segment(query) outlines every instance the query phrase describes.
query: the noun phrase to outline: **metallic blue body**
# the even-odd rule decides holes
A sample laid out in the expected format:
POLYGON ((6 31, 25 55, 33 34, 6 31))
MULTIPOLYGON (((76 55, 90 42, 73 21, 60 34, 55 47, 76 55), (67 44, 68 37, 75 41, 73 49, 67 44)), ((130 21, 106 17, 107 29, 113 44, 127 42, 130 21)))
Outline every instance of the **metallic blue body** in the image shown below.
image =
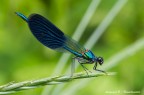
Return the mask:
POLYGON ((28 20, 28 18, 24 15, 18 12, 15 13, 23 19, 23 20, 27 22, 28 20))
POLYGON ((84 53, 87 57, 88 58, 94 60, 96 58, 94 54, 89 50, 88 51, 84 53))
POLYGON ((42 16, 38 14, 33 14, 28 17, 28 18, 22 14, 18 12, 16 12, 17 15, 27 22, 30 29, 33 34, 37 39, 38 40, 44 45, 54 50, 60 51, 63 52, 68 51, 75 55, 77 57, 79 57, 87 60, 91 62, 94 62, 96 58, 94 54, 89 50, 87 50, 83 47, 81 46, 75 41, 66 35, 60 30, 55 26, 48 20, 42 16))

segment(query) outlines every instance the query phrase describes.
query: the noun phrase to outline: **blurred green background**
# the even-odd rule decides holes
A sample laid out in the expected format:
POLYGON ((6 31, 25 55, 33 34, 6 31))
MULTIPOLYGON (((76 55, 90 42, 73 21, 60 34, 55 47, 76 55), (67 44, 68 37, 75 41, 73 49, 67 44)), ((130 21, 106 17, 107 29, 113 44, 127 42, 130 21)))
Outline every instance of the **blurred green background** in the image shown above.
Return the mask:
MULTIPOLYGON (((43 15, 51 21, 58 27, 66 34, 70 36, 73 34, 80 21, 84 15, 85 12, 92 0, 1 0, 0 5, 0 85, 3 85, 9 82, 14 81, 18 82, 28 80, 43 78, 50 76, 53 72, 61 55, 61 53, 48 49, 36 40, 30 31, 26 23, 13 13, 16 12, 20 12, 28 16, 33 13, 37 13, 43 15)), ((106 30, 92 49, 95 54, 103 56, 105 60, 109 59, 112 56, 132 44, 139 39, 144 37, 144 4, 144 0, 128 0, 128 1, 118 14, 114 19, 110 25, 106 30)), ((119 64, 107 71, 116 72, 118 73, 114 76, 106 77, 99 77, 88 83, 86 87, 82 87, 80 90, 75 93, 75 95, 97 95, 95 94, 104 95, 111 95, 111 93, 106 93, 106 91, 125 91, 141 91, 137 94, 132 93, 128 95, 143 95, 144 89, 144 67, 143 63, 144 59, 144 48, 119 62, 119 64)), ((82 46, 89 38, 95 29, 98 26, 118 0, 102 0, 98 7, 95 13, 92 17, 87 27, 80 40, 82 46)), ((11 95, 42 95, 43 87, 35 89, 24 91, 19 92, 11 95)), ((116 95, 127 95, 126 93, 116 93, 116 95)), ((71 59, 70 60, 64 70, 65 70, 70 63, 71 59)), ((80 67, 78 71, 84 71, 80 67)), ((70 83, 67 83, 67 85, 74 86, 70 83)), ((82 80, 74 80, 78 82, 82 80)), ((88 68, 91 69, 92 67, 88 68)))

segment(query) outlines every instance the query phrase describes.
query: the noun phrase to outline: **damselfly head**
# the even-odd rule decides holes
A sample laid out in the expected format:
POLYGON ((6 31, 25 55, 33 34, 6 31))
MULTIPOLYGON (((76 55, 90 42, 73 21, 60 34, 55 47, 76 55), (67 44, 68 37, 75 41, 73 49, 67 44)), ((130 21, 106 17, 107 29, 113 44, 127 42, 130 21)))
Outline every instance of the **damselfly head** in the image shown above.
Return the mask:
POLYGON ((97 57, 97 62, 101 65, 102 65, 104 61, 102 57, 97 57))

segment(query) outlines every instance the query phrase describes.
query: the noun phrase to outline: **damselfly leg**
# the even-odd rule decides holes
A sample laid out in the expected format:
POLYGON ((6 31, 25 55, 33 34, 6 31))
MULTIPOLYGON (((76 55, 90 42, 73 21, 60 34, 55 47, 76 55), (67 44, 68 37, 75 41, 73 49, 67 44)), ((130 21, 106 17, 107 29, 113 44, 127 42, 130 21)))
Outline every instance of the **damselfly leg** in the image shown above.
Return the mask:
POLYGON ((97 64, 96 62, 93 68, 93 70, 105 73, 106 75, 107 73, 105 71, 97 69, 97 64))
POLYGON ((86 72, 88 76, 88 72, 92 73, 89 69, 84 66, 83 64, 89 64, 90 62, 88 60, 81 58, 78 57, 76 58, 85 71, 86 71, 86 72))
POLYGON ((73 74, 75 71, 75 60, 79 60, 78 61, 84 70, 87 74, 88 76, 88 72, 92 73, 89 69, 84 66, 83 64, 87 64, 90 63, 86 60, 82 58, 77 57, 73 57, 72 59, 71 70, 71 76, 73 76, 73 74))

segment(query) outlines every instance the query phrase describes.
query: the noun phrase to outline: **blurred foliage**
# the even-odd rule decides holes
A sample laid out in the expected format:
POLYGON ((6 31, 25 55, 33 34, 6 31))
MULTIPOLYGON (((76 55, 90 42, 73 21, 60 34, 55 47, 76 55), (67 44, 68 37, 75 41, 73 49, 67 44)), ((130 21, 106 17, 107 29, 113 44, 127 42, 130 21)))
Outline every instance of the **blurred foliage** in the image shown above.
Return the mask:
MULTIPOLYGON (((0 7, 0 85, 5 84, 11 81, 19 81, 35 79, 41 78, 49 76, 53 71, 56 66, 56 64, 61 55, 61 53, 56 52, 47 48, 37 41, 31 33, 26 23, 14 14, 15 10, 16 11, 20 12, 28 16, 33 13, 38 13, 44 16, 54 23, 57 26, 65 33, 71 36, 75 30, 77 26, 84 14, 91 1, 92 0, 1 0, 0 7)), ((138 39, 144 37, 144 14, 143 10, 144 6, 143 7, 144 1, 142 0, 129 0, 128 2, 122 9, 111 24, 106 31, 99 40, 97 44, 92 49, 96 55, 102 55, 106 60, 124 48, 135 42, 138 39)), ((97 95, 95 94, 106 95, 105 91, 123 90, 144 91, 143 81, 144 77, 143 61, 144 53, 144 49, 125 59, 118 65, 109 71, 114 71, 118 74, 114 77, 105 78, 103 77, 96 79, 88 84, 88 85, 79 91, 76 95, 97 95)), ((102 0, 97 10, 93 16, 82 37, 80 41, 81 44, 84 44, 91 35, 93 31, 101 22, 105 17, 110 10, 117 1, 118 0, 102 0)), ((40 95, 42 88, 32 90, 20 92, 12 95, 40 95)), ((124 93, 119 95, 125 95, 124 93)))

